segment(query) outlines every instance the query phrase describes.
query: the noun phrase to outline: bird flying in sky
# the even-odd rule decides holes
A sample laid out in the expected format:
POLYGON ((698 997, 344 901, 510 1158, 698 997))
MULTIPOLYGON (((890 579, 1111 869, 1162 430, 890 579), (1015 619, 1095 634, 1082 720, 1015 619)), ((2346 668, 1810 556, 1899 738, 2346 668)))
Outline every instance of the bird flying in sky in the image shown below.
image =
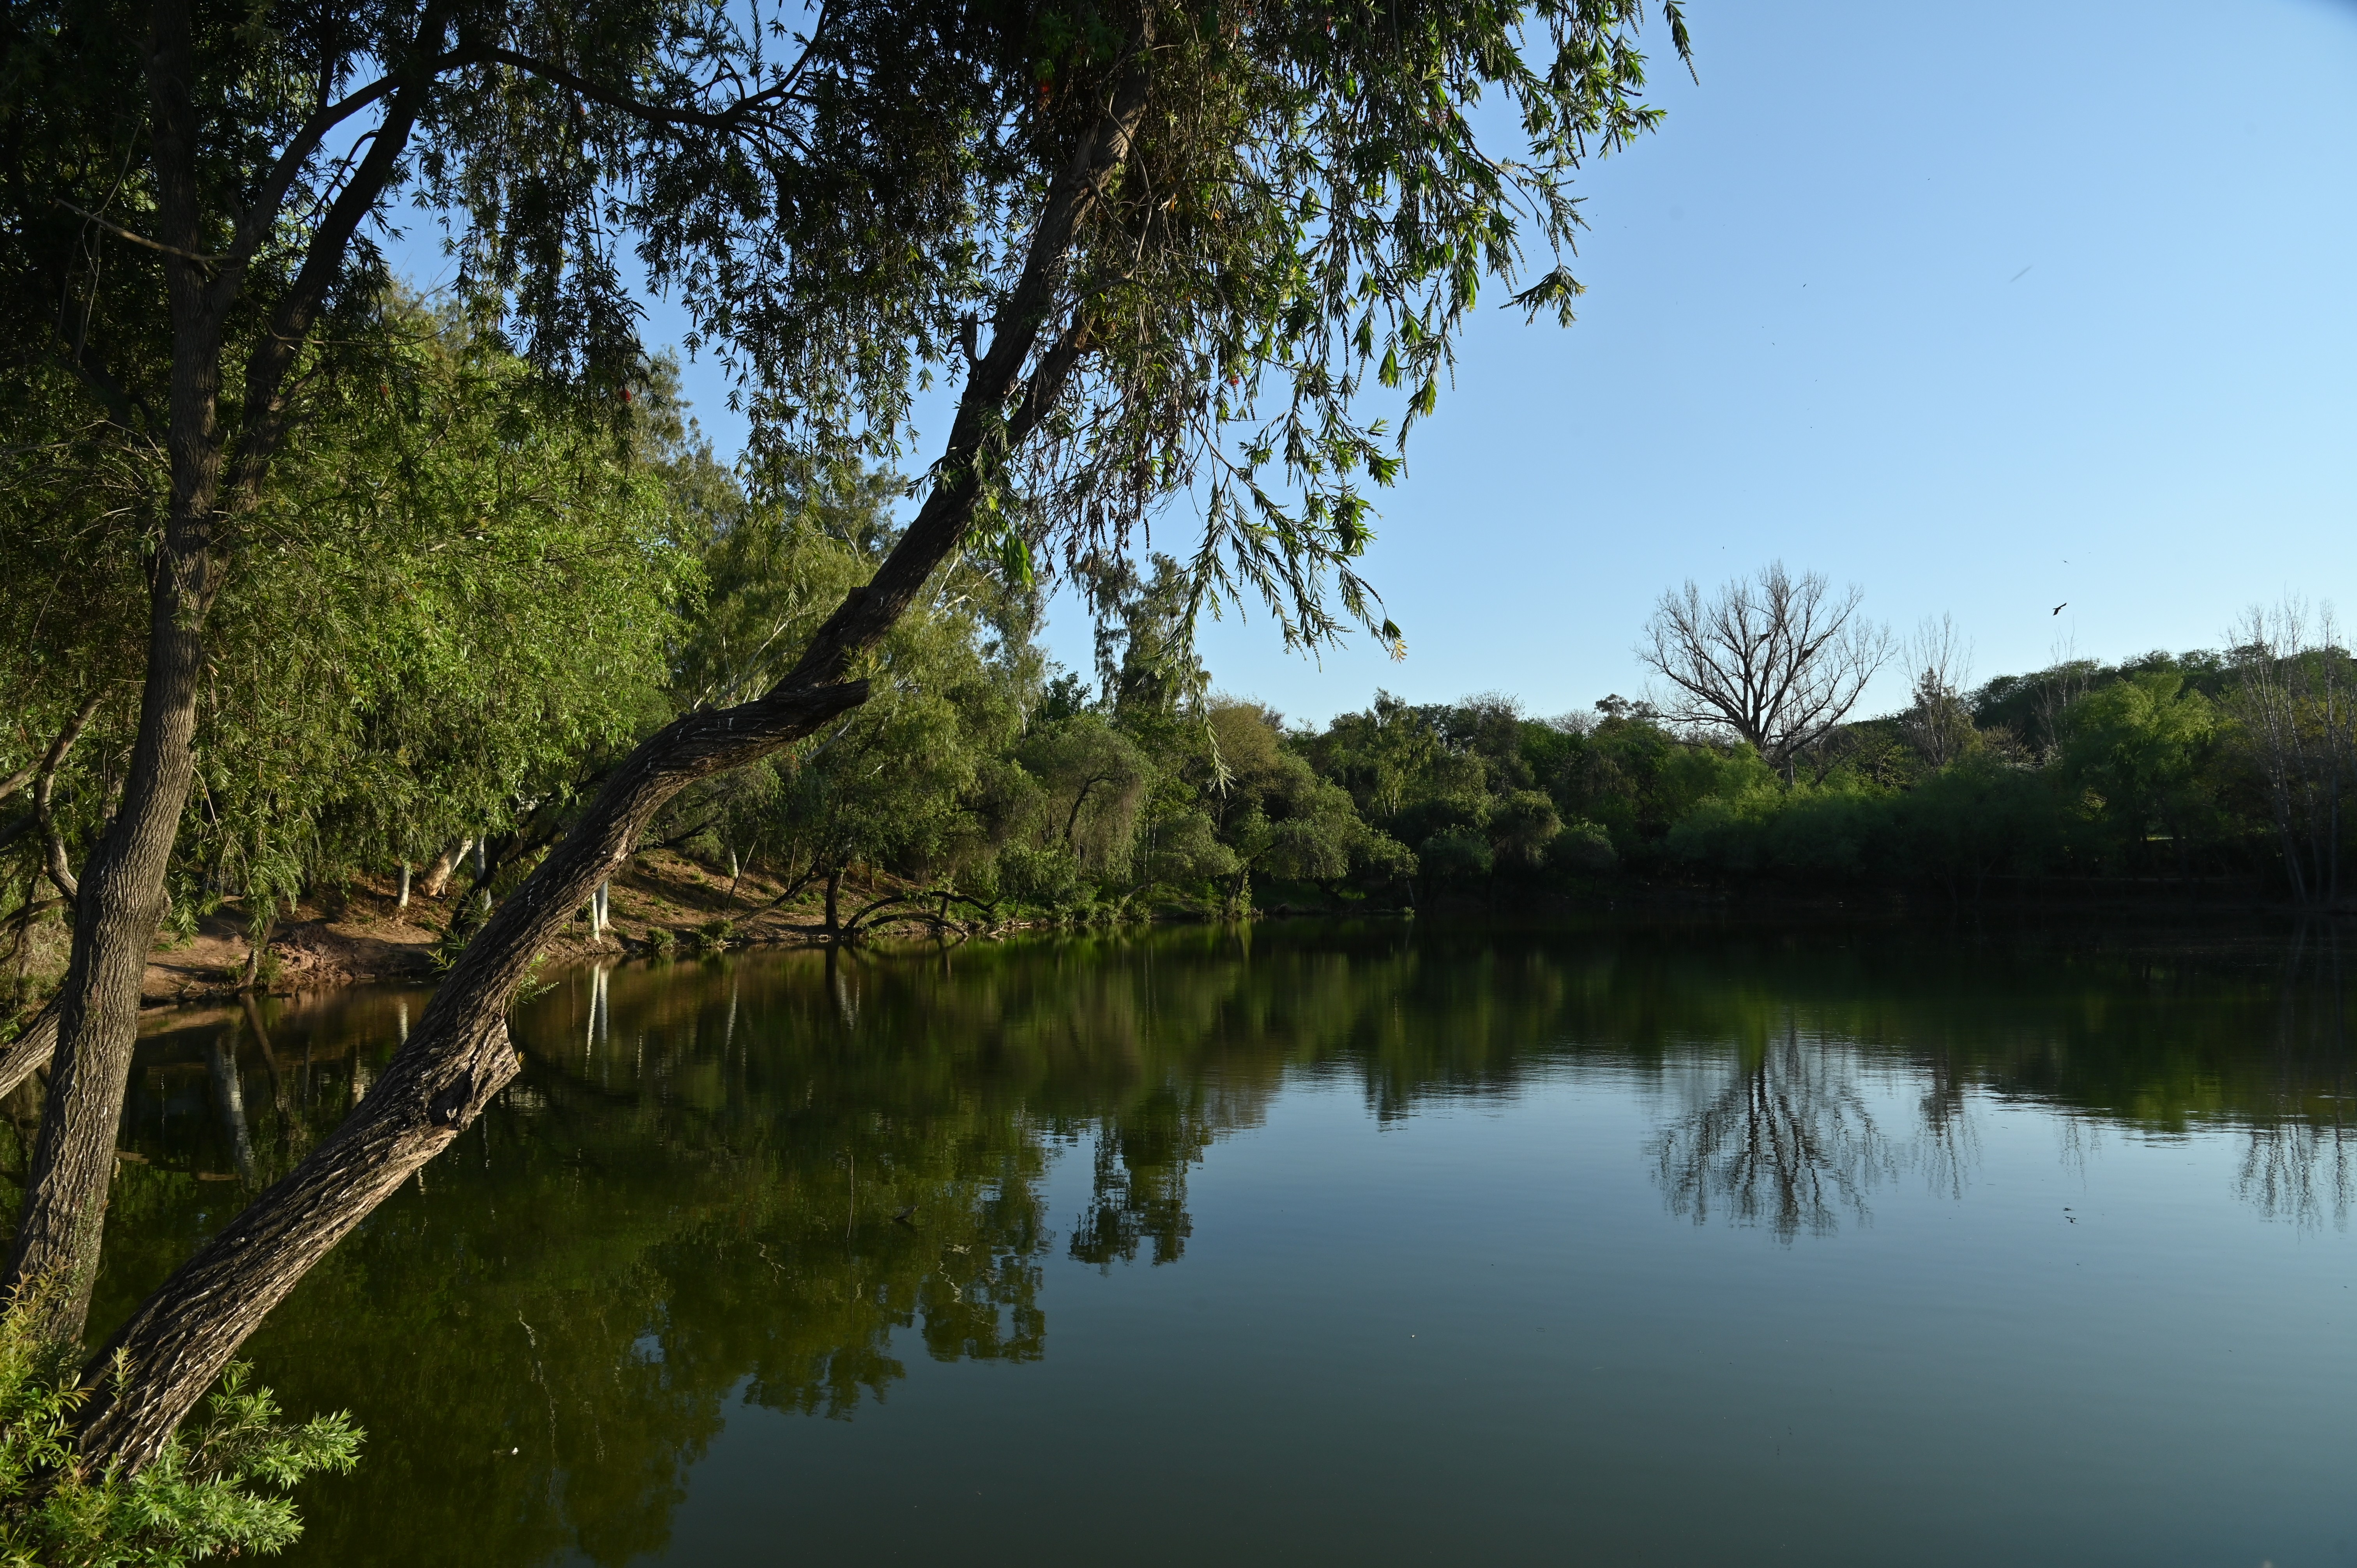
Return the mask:
POLYGON ((2065 602, 2055 607, 2050 613, 2053 616, 2059 616, 2062 608, 2068 607, 2068 601, 2065 602))

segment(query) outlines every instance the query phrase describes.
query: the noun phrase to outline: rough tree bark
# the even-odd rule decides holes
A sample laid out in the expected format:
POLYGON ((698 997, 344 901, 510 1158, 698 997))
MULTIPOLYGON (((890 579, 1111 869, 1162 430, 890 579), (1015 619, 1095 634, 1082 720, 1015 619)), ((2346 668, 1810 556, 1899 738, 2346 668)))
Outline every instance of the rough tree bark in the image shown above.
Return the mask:
POLYGON ((127 783, 113 822, 83 866, 48 1089, 5 1283, 13 1294, 36 1281, 55 1282, 37 1298, 41 1333, 67 1340, 80 1337, 95 1272, 147 955, 166 908, 165 875, 194 770, 196 704, 205 658, 202 627, 221 584, 222 533, 257 499, 262 478, 286 435, 289 382, 298 353, 352 238, 396 169, 418 110, 414 88, 394 91, 376 136, 323 220, 293 285, 273 310, 246 366, 239 449, 230 462, 220 418, 224 324, 241 295, 245 263, 286 193, 284 182, 245 214, 239 251, 209 258, 198 170, 202 132, 188 86, 195 73, 191 8, 167 2, 155 8, 147 54, 158 239, 163 245, 172 342, 167 441, 171 474, 170 505, 152 564, 147 668, 127 783))
POLYGON ((507 1034, 506 1012, 539 950, 630 854, 639 835, 670 798, 692 782, 747 763, 811 733, 866 697, 866 682, 846 678, 853 661, 878 643, 969 534, 987 467, 1024 444, 1057 401, 1086 346, 1087 320, 1078 314, 1043 348, 1056 290, 1081 225, 1125 162, 1147 96, 1146 63, 1140 53, 1098 123, 1054 178, 1016 285, 997 314, 992 345, 970 377, 928 499, 869 583, 848 593, 795 668, 764 696, 736 707, 685 714, 639 747, 612 776, 571 830, 472 940, 366 1099, 340 1127, 177 1271, 94 1356, 83 1373, 90 1396, 77 1414, 81 1453, 140 1466, 152 1460, 188 1410, 282 1297, 379 1203, 464 1130, 522 1065, 507 1034))

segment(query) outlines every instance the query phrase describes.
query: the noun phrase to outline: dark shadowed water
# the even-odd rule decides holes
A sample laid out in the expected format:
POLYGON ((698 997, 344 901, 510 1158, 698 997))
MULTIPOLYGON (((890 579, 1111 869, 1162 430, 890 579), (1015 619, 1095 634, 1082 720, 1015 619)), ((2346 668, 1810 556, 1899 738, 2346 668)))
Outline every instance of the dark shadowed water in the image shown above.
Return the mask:
MULTIPOLYGON (((772 954, 565 974, 518 1015, 527 1069, 480 1122, 298 1289, 251 1349, 291 1411, 350 1407, 370 1434, 360 1471, 307 1486, 301 1563, 1304 1563, 2313 1564, 2357 1563, 2357 1255, 2346 1226, 2357 1180, 2357 1073, 2337 949, 2315 929, 2193 940, 1981 931, 1486 933, 1265 928, 931 950, 772 954)), ((147 1043, 135 1081, 100 1315, 115 1315, 336 1120, 424 1004, 421 992, 366 991, 182 1020, 147 1043)))

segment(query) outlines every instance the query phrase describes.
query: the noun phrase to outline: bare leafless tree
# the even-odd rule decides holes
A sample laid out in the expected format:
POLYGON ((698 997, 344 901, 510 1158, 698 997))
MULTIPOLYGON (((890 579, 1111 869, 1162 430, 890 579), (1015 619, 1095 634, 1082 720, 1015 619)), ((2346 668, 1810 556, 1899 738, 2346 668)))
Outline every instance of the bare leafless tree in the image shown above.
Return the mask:
POLYGON ((1749 579, 1732 579, 1706 601, 1694 581, 1663 596, 1635 653, 1668 686, 1659 708, 1671 722, 1722 731, 1752 745, 1765 759, 1790 774, 1794 757, 1842 723, 1894 650, 1889 628, 1858 614, 1863 592, 1853 586, 1835 596, 1821 573, 1794 579, 1778 561, 1749 579))
POLYGON ((1972 743, 1975 733, 1970 703, 1963 693, 1969 677, 1971 645, 1961 639, 1950 615, 1924 618, 1907 647, 1912 701, 1901 722, 1909 738, 1930 766, 1937 770, 1957 758, 1972 743))
POLYGON ((2074 638, 2063 637, 2051 644, 2050 666, 2037 677, 2032 710, 2034 733, 2026 738, 2033 755, 2041 761, 2050 761, 2059 753, 2063 731, 2063 715, 2074 703, 2087 693, 2102 668, 2098 661, 2078 655, 2074 638))
POLYGON ((2266 784, 2289 882, 2300 901, 2330 906, 2339 900, 2344 820, 2357 799, 2357 667, 2340 644, 2330 607, 2315 611, 2294 600, 2271 612, 2252 608, 2230 634, 2239 682, 2227 705, 2237 722, 2232 733, 2266 784))

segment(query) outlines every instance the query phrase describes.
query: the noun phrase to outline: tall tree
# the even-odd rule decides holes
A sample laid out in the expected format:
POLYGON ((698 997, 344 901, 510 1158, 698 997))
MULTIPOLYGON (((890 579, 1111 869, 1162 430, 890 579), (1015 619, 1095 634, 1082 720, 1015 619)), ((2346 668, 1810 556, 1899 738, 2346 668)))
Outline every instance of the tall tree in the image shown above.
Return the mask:
MULTIPOLYGON (((60 996, 49 1092, 7 1270, 12 1287, 54 1280, 39 1297, 48 1330, 78 1336, 96 1262, 145 957, 165 908, 165 878, 194 775, 193 748, 212 609, 251 546, 249 530, 274 467, 352 346, 371 339, 386 278, 371 233, 391 199, 419 176, 445 190, 517 159, 496 113, 510 78, 563 72, 545 57, 587 43, 673 115, 705 113, 711 98, 664 63, 694 58, 714 35, 701 10, 668 0, 603 10, 587 38, 566 7, 474 5, 449 0, 255 11, 212 0, 34 0, 0 16, 0 349, 16 365, 70 375, 108 445, 160 472, 120 542, 146 557, 145 656, 136 728, 120 800, 79 875, 71 961, 60 996)), ((627 319, 580 306, 597 293, 576 288, 531 299, 544 366, 615 370, 631 358, 627 319)), ((593 238, 601 212, 588 190, 543 184, 516 212, 516 225, 554 246, 593 238)))
POLYGON ((1733 579, 1706 600, 1694 582, 1663 596, 1635 652, 1641 662, 1668 684, 1662 713, 1674 722, 1723 731, 1752 746, 1770 764, 1790 774, 1795 757, 1841 725, 1893 650, 1888 629, 1860 615, 1862 592, 1855 587, 1836 596, 1820 573, 1793 578, 1779 561, 1749 578, 1733 579))
POLYGON ((2269 612, 2254 607, 2233 629, 2236 682, 2226 703, 2235 746, 2260 778, 2292 895, 2302 903, 2330 906, 2339 902, 2346 817, 2357 793, 2357 675, 2330 614, 2291 601, 2269 612))
POLYGON ((827 10, 791 61, 735 48, 713 77, 745 83, 762 112, 706 113, 700 90, 657 98, 638 55, 559 29, 565 69, 511 69, 481 112, 534 161, 463 191, 482 214, 479 278, 534 294, 576 281, 585 309, 603 298, 597 236, 541 224, 544 249, 511 242, 518 217, 578 190, 627 187, 653 264, 766 379, 754 405, 774 444, 891 439, 921 370, 948 360, 962 317, 978 318, 959 403, 921 504, 888 558, 823 624, 793 667, 759 698, 684 715, 642 744, 473 941, 353 1117, 169 1278, 102 1350, 81 1430, 85 1451, 143 1464, 271 1306, 382 1197, 456 1137, 517 1069, 504 1015, 537 953, 680 788, 788 745, 865 698, 864 661, 950 557, 978 547, 1019 573, 1039 556, 1120 544, 1164 499, 1202 478, 1208 522, 1198 557, 1208 581, 1262 596, 1290 636, 1319 639, 1356 619, 1394 637, 1351 566, 1370 538, 1362 480, 1388 484, 1401 464, 1393 426, 1361 411, 1370 392, 1396 388, 1405 425, 1432 411, 1456 335, 1485 275, 1513 283, 1534 240, 1548 264, 1514 299, 1566 319, 1577 285, 1561 262, 1577 220, 1568 184, 1581 158, 1647 128, 1635 0, 1204 13, 1157 5, 1027 11, 872 5, 827 10), (1492 90, 1509 100, 1523 146, 1486 148, 1472 107, 1492 90))
POLYGON ((1965 694, 1971 653, 1948 615, 1923 619, 1906 649, 1912 703, 1901 716, 1901 727, 1926 764, 1936 771, 1960 757, 1976 740, 1970 703, 1965 694))

